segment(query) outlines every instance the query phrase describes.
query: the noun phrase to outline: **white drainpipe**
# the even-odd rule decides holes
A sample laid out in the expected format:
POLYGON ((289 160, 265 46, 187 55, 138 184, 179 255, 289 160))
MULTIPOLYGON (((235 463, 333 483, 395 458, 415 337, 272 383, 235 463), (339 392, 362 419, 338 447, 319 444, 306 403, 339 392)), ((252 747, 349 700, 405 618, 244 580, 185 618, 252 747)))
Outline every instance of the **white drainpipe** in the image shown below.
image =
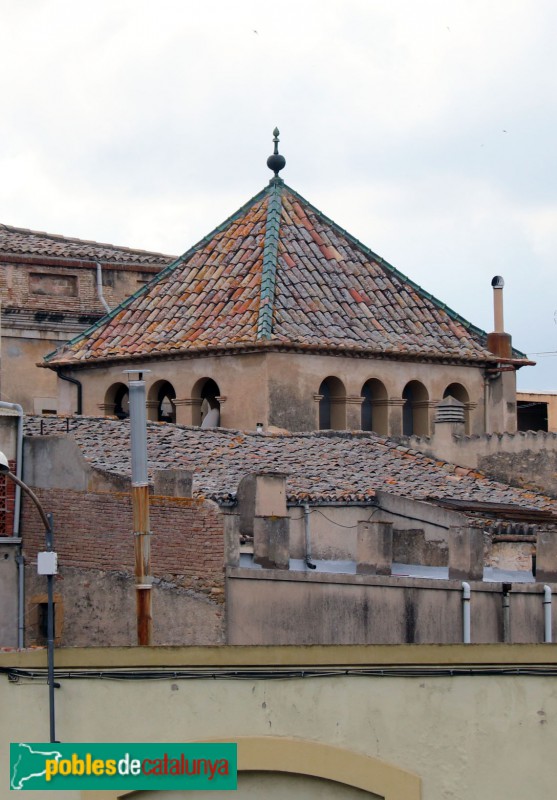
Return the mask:
POLYGON ((310 523, 310 514, 309 503, 305 502, 304 505, 304 520, 305 542, 305 547, 306 555, 305 560, 306 566, 310 569, 316 569, 316 565, 311 561, 311 546, 310 523))
POLYGON ((544 610, 544 643, 552 643, 552 591, 550 586, 544 584, 544 598, 543 602, 544 610))
POLYGON ((97 291, 99 298, 107 313, 111 313, 111 309, 108 304, 104 297, 103 293, 102 272, 102 268, 100 262, 96 262, 96 267, 97 271, 96 273, 97 291))
POLYGON ((463 643, 470 644, 471 640, 470 619, 470 607, 471 591, 469 583, 463 581, 462 585, 463 613, 463 643))
MULTIPOLYGON (((24 643, 24 562, 21 545, 16 560, 18 572, 18 610, 17 614, 18 628, 18 648, 23 649, 24 643)), ((16 447, 16 465, 15 474, 18 479, 22 481, 23 445, 23 418, 24 414, 22 406, 18 404, 0 401, 0 408, 4 408, 14 410, 18 415, 18 421, 16 447)), ((20 534, 21 499, 21 488, 16 483, 15 492, 13 534, 14 539, 19 538, 20 534)))

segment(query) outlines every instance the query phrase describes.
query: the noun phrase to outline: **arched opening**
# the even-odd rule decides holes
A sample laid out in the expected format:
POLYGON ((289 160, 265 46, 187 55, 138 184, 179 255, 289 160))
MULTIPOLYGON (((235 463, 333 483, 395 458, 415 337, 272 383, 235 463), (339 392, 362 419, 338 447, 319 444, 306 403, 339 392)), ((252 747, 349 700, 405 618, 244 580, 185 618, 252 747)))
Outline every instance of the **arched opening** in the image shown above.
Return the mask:
MULTIPOLYGON (((303 796, 323 797, 320 789, 327 791, 326 796, 357 798, 357 792, 351 793, 350 789, 359 790, 372 800, 418 800, 422 795, 422 781, 419 775, 407 771, 374 757, 331 745, 289 737, 274 737, 270 736, 248 737, 236 736, 233 741, 237 744, 238 778, 259 773, 262 778, 268 775, 273 778, 295 776, 321 779, 324 783, 317 783, 315 794, 307 792, 303 796)), ((156 791, 136 792, 125 790, 113 790, 106 793, 108 800, 122 800, 134 797, 149 799, 156 795, 156 791)), ((239 783, 237 797, 261 797, 266 785, 261 781, 257 790, 251 792, 239 783)), ((283 796, 293 788, 283 783, 282 794, 273 791, 273 796, 283 796)), ((186 797, 198 797, 198 792, 189 790, 186 797)), ((219 736, 218 742, 228 741, 219 736)), ((179 794, 173 792, 171 800, 179 794)))
POLYGON ((361 392, 363 399, 361 409, 361 429, 365 431, 373 431, 382 435, 388 435, 388 420, 387 391, 383 383, 377 379, 370 379, 364 383, 361 392))
POLYGON ((219 427, 220 421, 220 402, 218 398, 222 395, 218 385, 212 378, 204 378, 197 381, 192 392, 192 398, 194 402, 193 409, 193 424, 205 428, 219 427))
POLYGON ((341 380, 331 375, 323 381, 319 388, 319 430, 344 430, 346 427, 346 391, 344 385, 341 380))
POLYGON ((163 422, 176 423, 176 418, 175 407, 173 401, 176 397, 176 393, 174 388, 170 382, 162 380, 152 385, 149 390, 148 397, 149 418, 155 421, 163 422))
POLYGON ((451 383, 445 390, 443 394, 443 398, 450 396, 464 404, 465 428, 466 435, 470 433, 470 400, 469 393, 463 385, 458 383, 451 383))
POLYGON ((106 416, 115 416, 121 419, 129 418, 129 390, 126 384, 120 382, 110 386, 105 395, 104 406, 106 416))
POLYGON ((414 435, 421 436, 425 436, 429 435, 429 395, 424 385, 418 381, 411 381, 404 388, 402 395, 404 401, 403 408, 403 435, 408 436, 414 435))

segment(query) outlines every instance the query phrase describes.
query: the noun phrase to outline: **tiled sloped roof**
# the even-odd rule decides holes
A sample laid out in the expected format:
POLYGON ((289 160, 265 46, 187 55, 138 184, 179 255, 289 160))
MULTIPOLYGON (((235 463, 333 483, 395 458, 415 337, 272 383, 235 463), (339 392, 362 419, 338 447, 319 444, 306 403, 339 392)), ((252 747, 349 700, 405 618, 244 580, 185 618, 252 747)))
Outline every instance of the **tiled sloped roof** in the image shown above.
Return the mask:
POLYGON ((216 348, 290 347, 396 357, 450 359, 467 362, 494 361, 494 356, 485 349, 485 334, 417 286, 318 211, 276 177, 267 187, 233 216, 96 325, 48 357, 47 362, 56 365, 118 359, 161 357, 216 348))
MULTIPOLYGON (((181 467, 194 472, 194 492, 220 502, 234 500, 240 479, 251 472, 275 471, 287 473, 287 496, 290 501, 328 501, 347 502, 372 500, 377 490, 418 500, 445 499, 508 504, 557 512, 557 501, 538 493, 513 487, 488 479, 481 473, 436 460, 373 433, 352 434, 338 432, 276 435, 248 433, 222 429, 209 430, 148 422, 148 464, 151 477, 154 469, 181 467)), ((43 418, 43 434, 66 433, 67 428, 74 437, 85 458, 96 468, 126 476, 130 476, 130 422, 100 418, 73 418, 67 424, 65 419, 43 418)), ((38 435, 41 430, 40 418, 28 417, 25 422, 25 435, 38 435)))
POLYGON ((100 260, 103 264, 126 265, 147 265, 162 268, 170 263, 176 257, 168 255, 72 238, 0 224, 0 256, 9 256, 95 262, 100 260))

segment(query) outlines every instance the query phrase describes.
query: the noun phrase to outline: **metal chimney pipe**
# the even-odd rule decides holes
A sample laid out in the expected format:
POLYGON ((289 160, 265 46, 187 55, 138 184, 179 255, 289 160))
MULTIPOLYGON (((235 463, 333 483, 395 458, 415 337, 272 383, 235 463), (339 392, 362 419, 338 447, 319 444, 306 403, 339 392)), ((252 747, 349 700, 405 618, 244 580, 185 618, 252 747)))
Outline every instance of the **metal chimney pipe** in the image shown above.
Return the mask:
POLYGON ((137 635, 139 645, 150 645, 152 641, 152 583, 150 553, 149 493, 147 468, 146 405, 145 383, 140 372, 126 371, 130 374, 138 374, 138 379, 129 379, 129 402, 131 433, 132 500, 133 523, 135 543, 135 560, 137 635))
POLYGON ((495 276, 492 280, 491 284, 493 288, 494 318, 494 333, 505 333, 503 310, 503 295, 504 279, 500 276, 495 276))

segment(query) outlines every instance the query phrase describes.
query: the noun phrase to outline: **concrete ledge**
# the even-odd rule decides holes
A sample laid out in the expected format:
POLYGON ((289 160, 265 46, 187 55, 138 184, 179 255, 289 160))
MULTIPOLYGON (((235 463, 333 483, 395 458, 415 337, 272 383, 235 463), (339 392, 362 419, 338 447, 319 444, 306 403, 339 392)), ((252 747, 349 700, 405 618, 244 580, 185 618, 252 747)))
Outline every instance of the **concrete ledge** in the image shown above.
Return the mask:
MULTIPOLYGON (((341 666, 405 665, 462 666, 557 666, 557 644, 447 644, 441 645, 421 644, 401 645, 269 646, 241 646, 171 647, 57 648, 55 652, 55 669, 129 668, 218 667, 234 667, 341 666)), ((18 651, 0 651, 0 670, 16 669, 47 669, 47 648, 18 651)))

